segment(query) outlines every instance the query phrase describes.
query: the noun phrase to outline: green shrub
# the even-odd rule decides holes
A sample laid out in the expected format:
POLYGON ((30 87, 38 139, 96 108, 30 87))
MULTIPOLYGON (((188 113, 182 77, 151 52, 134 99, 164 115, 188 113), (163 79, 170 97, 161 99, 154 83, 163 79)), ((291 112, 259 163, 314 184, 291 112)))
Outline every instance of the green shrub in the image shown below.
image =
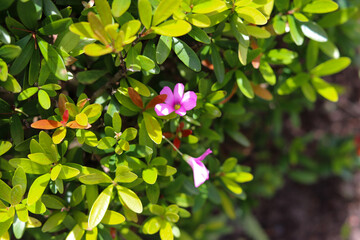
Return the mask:
MULTIPOLYGON (((207 233, 220 234, 227 230, 212 217, 214 208, 221 206, 229 218, 234 219, 247 196, 243 188, 247 188, 250 194, 271 195, 281 183, 283 174, 288 171, 291 178, 307 183, 317 178, 317 168, 301 160, 306 170, 289 170, 290 163, 286 161, 285 168, 263 164, 254 167, 256 182, 243 184, 253 180, 251 167, 238 163, 247 156, 241 149, 250 149, 254 146, 268 147, 265 143, 275 135, 274 142, 280 149, 287 142, 280 137, 282 113, 289 113, 296 117, 302 108, 312 106, 319 95, 335 103, 342 88, 327 81, 323 77, 340 72, 351 63, 350 57, 340 57, 340 51, 353 58, 355 53, 347 48, 347 44, 358 39, 351 32, 358 8, 346 2, 340 6, 331 0, 230 0, 109 0, 81 1, 69 0, 0 0, 1 23, 0 28, 0 92, 0 157, 0 236, 4 239, 41 239, 45 238, 64 239, 109 239, 113 238, 140 239, 155 234, 162 239, 207 239, 207 233), (256 138, 242 133, 242 129, 251 129, 259 134, 256 138), (264 123, 264 113, 273 115, 273 124, 264 123)), ((307 140, 298 140, 290 150, 291 164, 297 164, 307 140)), ((337 163, 331 173, 354 167, 350 159, 348 164, 337 163)), ((353 150, 349 144, 344 155, 353 150)), ((262 158, 269 158, 267 151, 262 158)))

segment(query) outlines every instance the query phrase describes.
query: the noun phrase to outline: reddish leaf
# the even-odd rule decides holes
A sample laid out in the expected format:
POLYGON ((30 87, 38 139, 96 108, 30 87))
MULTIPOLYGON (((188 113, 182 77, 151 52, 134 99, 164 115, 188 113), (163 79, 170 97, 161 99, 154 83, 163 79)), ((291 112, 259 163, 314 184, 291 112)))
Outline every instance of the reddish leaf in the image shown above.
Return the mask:
POLYGON ((164 137, 168 138, 168 139, 173 137, 174 135, 172 133, 168 132, 164 132, 163 135, 164 137))
POLYGON ((39 121, 32 123, 31 126, 32 128, 48 130, 57 128, 63 125, 59 122, 54 120, 39 120, 39 121))
POLYGON ((174 146, 178 149, 179 149, 181 144, 181 140, 177 137, 176 137, 173 142, 174 146))
POLYGON ((206 60, 202 60, 202 62, 201 62, 203 66, 204 66, 211 70, 214 70, 214 66, 213 65, 209 60, 205 59, 206 60))
POLYGON ((143 108, 143 102, 140 95, 131 87, 128 88, 128 93, 133 103, 140 108, 143 108))
POLYGON ((58 106, 60 114, 63 115, 66 109, 66 102, 68 102, 68 101, 65 95, 64 94, 60 94, 59 97, 58 102, 58 106))
POLYGON ((252 66, 256 69, 258 69, 260 65, 260 62, 262 54, 259 54, 256 58, 252 60, 252 66))
POLYGON ((81 100, 77 103, 77 107, 79 108, 80 111, 90 99, 88 98, 86 98, 81 100))
POLYGON ((272 94, 265 88, 260 85, 256 85, 252 83, 251 84, 251 85, 255 94, 256 95, 261 98, 265 100, 271 101, 273 98, 272 94))
POLYGON ((67 122, 66 126, 71 128, 74 129, 87 129, 91 127, 91 126, 89 123, 87 126, 83 126, 79 125, 76 121, 72 121, 68 123, 67 122))
POLYGON ((147 110, 150 109, 154 108, 157 104, 164 103, 167 97, 167 95, 166 94, 162 94, 160 95, 159 95, 153 98, 147 105, 145 109, 147 110))
POLYGON ((69 116, 69 111, 67 110, 66 109, 62 116, 62 120, 61 123, 64 124, 68 122, 69 116))
POLYGON ((184 127, 184 122, 180 122, 180 123, 176 130, 177 133, 181 131, 184 127))
POLYGON ((192 130, 188 129, 183 130, 181 131, 182 137, 186 137, 192 134, 192 130))

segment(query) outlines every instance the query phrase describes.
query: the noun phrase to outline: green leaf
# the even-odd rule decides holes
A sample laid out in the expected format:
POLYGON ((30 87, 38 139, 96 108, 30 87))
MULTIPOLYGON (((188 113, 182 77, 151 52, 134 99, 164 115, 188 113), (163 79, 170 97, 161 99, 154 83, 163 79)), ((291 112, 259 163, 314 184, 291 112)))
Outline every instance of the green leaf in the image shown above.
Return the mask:
POLYGON ((139 16, 142 23, 145 27, 147 29, 149 29, 151 27, 152 15, 152 8, 151 4, 149 0, 138 0, 138 6, 139 16))
POLYGON ((239 7, 235 9, 235 10, 240 18, 241 17, 247 21, 247 22, 258 25, 263 25, 267 23, 267 20, 265 16, 258 10, 256 8, 250 7, 244 6, 246 7, 239 7))
POLYGON ((146 71, 148 71, 154 68, 155 66, 155 64, 152 59, 149 58, 143 55, 139 55, 136 57, 139 62, 142 69, 146 71))
POLYGON ((338 9, 338 7, 337 3, 336 3, 331 0, 316 0, 309 3, 302 9, 303 12, 312 13, 325 13, 332 12, 338 9))
POLYGON ((222 171, 226 172, 230 172, 234 169, 237 164, 237 159, 235 157, 231 157, 227 159, 226 159, 222 166, 222 171))
POLYGON ((140 213, 143 211, 143 207, 141 202, 137 195, 131 190, 125 187, 118 185, 116 186, 120 200, 121 201, 131 210, 136 213, 140 213))
POLYGON ((57 164, 56 166, 51 169, 51 174, 50 172, 51 176, 50 177, 52 181, 55 181, 58 177, 61 170, 62 166, 61 164, 57 164))
POLYGON ((239 70, 235 72, 236 79, 238 86, 241 91, 246 97, 251 99, 254 98, 254 93, 250 83, 248 79, 245 75, 244 73, 239 70))
MULTIPOLYGON (((159 231, 162 223, 162 219, 159 217, 153 217, 151 218, 145 222, 143 226, 143 230, 145 234, 154 234, 159 231)), ((165 239, 167 239, 166 237, 165 239)))
MULTIPOLYGON (((77 224, 76 224, 71 231, 70 231, 65 240, 81 240, 85 232, 85 230, 77 224)), ((87 235, 86 235, 88 238, 88 233, 91 232, 96 231, 94 230, 98 228, 96 228, 90 231, 87 231, 87 235)), ((87 240, 89 239, 87 238, 86 238, 87 240)))
POLYGON ((228 130, 230 131, 226 131, 229 136, 238 143, 245 147, 250 147, 251 144, 247 137, 245 135, 238 131, 232 131, 228 130))
POLYGON ((121 214, 117 212, 111 210, 107 210, 102 220, 101 219, 101 223, 109 225, 116 225, 120 224, 125 221, 125 217, 121 214))
POLYGON ((211 60, 213 64, 214 68, 215 75, 217 79, 218 82, 221 83, 224 81, 225 71, 224 63, 221 56, 220 55, 218 50, 214 44, 211 44, 211 60))
POLYGON ((243 183, 248 182, 253 180, 253 175, 251 173, 245 172, 231 172, 233 173, 228 173, 225 175, 226 177, 231 179, 239 183, 243 183))
POLYGON ((291 37, 295 44, 299 46, 303 44, 304 38, 304 36, 300 28, 299 24, 297 24, 295 19, 292 15, 288 15, 288 22, 290 30, 290 33, 291 37))
POLYGON ((48 232, 54 229, 60 225, 65 219, 66 215, 67 217, 67 212, 65 211, 59 211, 61 212, 57 212, 51 215, 44 224, 41 230, 43 231, 41 232, 48 232))
POLYGON ((17 57, 11 66, 9 70, 9 71, 12 75, 16 75, 20 73, 28 64, 30 60, 34 50, 35 43, 33 39, 30 39, 30 40, 22 50, 22 51, 19 57, 17 57))
MULTIPOLYGON (((135 91, 139 93, 141 95, 146 97, 150 97, 150 91, 148 87, 146 85, 135 79, 130 77, 127 78, 132 88, 133 87, 135 91)), ((160 39, 162 37, 161 35, 160 39)), ((170 40, 171 42, 171 37, 170 40)), ((171 46, 170 47, 171 49, 171 46)))
POLYGON ((156 60, 158 64, 161 64, 166 60, 170 53, 172 45, 172 38, 168 36, 160 36, 157 47, 156 48, 156 60))
POLYGON ((161 239, 171 240, 175 239, 174 238, 171 225, 169 222, 165 221, 163 221, 160 228, 160 235, 161 239))
POLYGON ((284 48, 280 49, 274 49, 270 50, 267 56, 269 58, 269 62, 275 64, 288 64, 292 63, 295 58, 297 57, 297 53, 284 48))
POLYGON ((200 42, 207 44, 210 44, 211 42, 210 38, 205 31, 198 27, 194 26, 192 26, 192 30, 187 34, 197 41, 200 42))
POLYGON ((89 215, 88 224, 88 229, 92 229, 98 225, 101 221, 105 215, 109 205, 113 189, 113 185, 109 185, 103 192, 102 191, 95 201, 91 208, 89 215))
POLYGON ((150 184, 154 184, 156 182, 158 173, 156 168, 154 167, 150 168, 148 168, 143 170, 142 173, 142 177, 146 183, 150 184))
POLYGON ((115 112, 112 119, 112 124, 113 128, 116 133, 120 133, 121 132, 122 124, 122 120, 119 113, 115 112))
POLYGON ((47 155, 49 154, 41 153, 31 153, 33 154, 29 154, 28 157, 30 160, 36 163, 43 165, 48 165, 53 163, 51 156, 47 155))
POLYGON ((317 62, 318 58, 319 49, 319 45, 322 45, 326 43, 319 44, 316 41, 310 40, 307 47, 306 54, 306 68, 309 72, 312 68, 314 68, 317 62))
POLYGON ((55 4, 50 0, 43 0, 44 6, 43 5, 44 14, 47 16, 57 16, 57 18, 62 18, 62 16, 60 12, 57 8, 55 4))
POLYGON ((286 95, 291 93, 300 86, 301 86, 309 81, 310 77, 310 75, 306 73, 300 73, 295 76, 296 77, 291 77, 285 80, 280 86, 277 91, 278 94, 281 95, 286 95))
POLYGON ((342 24, 346 22, 354 16, 358 11, 357 7, 351 7, 347 8, 344 8, 340 9, 337 11, 327 14, 322 18, 318 21, 318 24, 323 27, 326 28, 333 27, 342 24))
POLYGON ((63 18, 65 19, 60 19, 56 21, 51 22, 39 29, 38 30, 39 33, 45 35, 49 35, 58 34, 63 32, 67 30, 72 23, 72 19, 70 18, 63 18))
POLYGON ((38 45, 43 56, 46 61, 47 65, 52 73, 54 73, 55 76, 61 80, 68 80, 68 76, 64 61, 62 57, 59 54, 52 46, 42 39, 38 37, 37 39, 38 41, 38 45))
POLYGON ((6 62, 4 62, 1 58, 0 60, 0 81, 4 81, 3 82, 7 80, 8 76, 8 68, 6 62))
POLYGON ((7 152, 7 151, 11 149, 12 145, 12 143, 8 141, 6 141, 0 140, 0 156, 7 152))
POLYGON ((23 204, 18 204, 15 206, 16 212, 16 213, 19 219, 23 222, 28 222, 29 220, 29 212, 25 205, 23 204))
POLYGON ((209 0, 207 1, 196 1, 192 9, 192 12, 195 13, 208 13, 215 12, 215 11, 223 9, 225 6, 226 8, 225 2, 218 0, 209 0))
POLYGON ((261 60, 259 68, 260 73, 261 71, 262 76, 265 80, 265 81, 271 85, 275 85, 276 81, 276 76, 273 70, 270 65, 269 65, 267 61, 261 60))
POLYGON ((314 102, 316 101, 316 93, 314 89, 309 83, 306 83, 301 86, 301 89, 304 95, 309 101, 314 102))
POLYGON ((39 200, 32 205, 27 205, 27 209, 32 213, 37 214, 43 214, 46 210, 46 206, 39 200))
POLYGON ((1 180, 0 181, 0 198, 4 200, 9 203, 11 203, 11 189, 6 183, 1 180))
POLYGON ((322 63, 317 66, 311 70, 311 74, 318 76, 325 76, 334 74, 339 72, 343 70, 349 66, 351 62, 350 58, 346 57, 342 57, 337 59, 332 59, 322 63))
POLYGON ((91 131, 83 130, 85 143, 91 147, 96 147, 98 143, 97 137, 96 137, 95 133, 94 133, 91 131))
POLYGON ((186 20, 194 26, 204 28, 209 27, 211 24, 211 22, 208 16, 203 14, 191 14, 186 16, 186 20))
POLYGON ((328 37, 325 31, 317 24, 315 22, 309 21, 310 22, 305 22, 301 24, 301 29, 304 35, 313 40, 319 42, 324 42, 328 41, 328 37))
POLYGON ((333 86, 322 79, 318 77, 314 77, 310 79, 314 87, 319 94, 330 101, 335 102, 339 101, 338 100, 338 94, 336 90, 333 86))
POLYGON ((165 166, 158 166, 156 167, 158 171, 158 175, 168 177, 174 175, 177 171, 177 169, 171 166, 167 165, 165 166))
POLYGON ((161 127, 159 123, 153 116, 146 112, 143 113, 144 118, 145 126, 149 136, 156 144, 160 144, 162 140, 162 132, 161 127))
MULTIPOLYGON (((329 39, 328 41, 318 45, 318 46, 321 50, 324 53, 328 56, 336 59, 340 57, 340 52, 338 48, 337 48, 335 44, 333 44, 329 39)), ((313 68, 315 65, 314 63, 313 68)))
POLYGON ((98 144, 97 147, 98 148, 103 150, 112 148, 116 143, 118 141, 112 137, 105 137, 101 139, 100 140, 98 144))
POLYGON ((241 64, 245 66, 247 63, 247 57, 248 51, 248 47, 243 46, 240 42, 238 45, 238 56, 239 60, 241 63, 241 64))
POLYGON ((0 47, 0 59, 1 57, 4 61, 9 62, 13 60, 18 57, 21 54, 22 48, 16 45, 4 45, 0 47))
POLYGON ((43 108, 47 110, 48 109, 51 107, 51 101, 49 96, 46 91, 45 91, 41 89, 38 92, 38 99, 41 106, 43 108))
POLYGON ((18 115, 13 115, 10 119, 10 133, 14 144, 17 145, 22 142, 24 141, 24 132, 23 128, 22 123, 18 115))
POLYGON ((33 2, 34 1, 18 1, 17 4, 17 9, 18 15, 21 21, 27 28, 32 30, 36 30, 37 26, 37 14, 35 6, 33 2))
POLYGON ((154 13, 152 24, 154 26, 155 26, 167 19, 178 9, 180 2, 181 1, 173 0, 168 0, 166 1, 160 1, 160 2, 156 9, 154 13))
POLYGON ((107 175, 104 173, 99 171, 98 173, 93 173, 85 175, 79 177, 79 181, 87 185, 101 184, 104 183, 112 183, 112 179, 107 175))
POLYGON ((86 190, 86 185, 80 185, 80 186, 76 188, 73 192, 71 196, 70 205, 72 207, 74 207, 81 203, 85 196, 86 190))
POLYGON ((197 72, 201 71, 201 64, 199 59, 195 52, 184 42, 181 40, 177 38, 173 38, 174 45, 173 46, 174 51, 180 60, 188 67, 194 71, 197 72))
POLYGON ((110 6, 107 0, 95 0, 95 2, 96 8, 100 16, 102 22, 104 26, 111 24, 112 24, 112 14, 110 8, 110 6))
POLYGON ((41 177, 36 178, 34 182, 32 184, 29 190, 28 197, 28 204, 31 205, 35 203, 36 201, 40 199, 47 186, 50 179, 50 173, 46 173, 46 174, 39 176, 41 177))
POLYGON ((21 221, 18 217, 15 217, 14 222, 12 228, 13 226, 13 232, 16 239, 21 239, 23 236, 25 231, 26 223, 21 221))
POLYGON ((16 79, 10 74, 8 74, 8 77, 6 81, 4 82, 0 81, 0 85, 8 91, 15 93, 17 93, 21 92, 21 87, 16 79))
POLYGON ((192 28, 192 26, 187 22, 183 20, 169 20, 155 27, 150 28, 157 34, 167 36, 175 37, 182 36, 190 32, 192 28))
POLYGON ((131 3, 131 0, 114 0, 112 4, 112 8, 111 11, 114 17, 119 17, 125 13, 129 8, 131 3))
POLYGON ((263 38, 267 38, 271 37, 271 33, 266 30, 266 29, 254 26, 252 26, 248 25, 247 27, 246 25, 246 29, 249 35, 260 39, 263 38))
POLYGON ((87 84, 92 84, 102 77, 107 73, 107 71, 101 70, 87 70, 89 71, 84 71, 77 73, 76 77, 80 83, 87 84))
POLYGON ((232 192, 236 194, 241 194, 243 191, 241 187, 236 183, 230 179, 226 177, 221 177, 221 179, 225 186, 232 192))
MULTIPOLYGON (((10 7, 14 1, 15 0, 1 0, 0 3, 1 3, 0 6, 0 11, 4 10, 10 7)), ((1 234, 0 236, 2 236, 1 234)))
POLYGON ((49 165, 41 165, 34 162, 26 158, 14 158, 9 161, 9 164, 10 162, 11 166, 16 167, 21 166, 24 170, 26 173, 33 174, 43 174, 50 171, 51 166, 49 165))
POLYGON ((146 195, 150 202, 154 204, 157 203, 160 195, 160 189, 158 183, 156 183, 152 185, 148 184, 146 186, 146 195))
POLYGON ((57 196, 53 195, 44 194, 41 198, 41 200, 45 205, 48 208, 52 209, 56 209, 60 210, 65 207, 65 201, 61 198, 57 196))
POLYGON ((77 22, 79 23, 75 23, 70 26, 69 29, 73 33, 85 38, 96 39, 98 40, 98 38, 94 33, 90 25, 90 23, 86 22, 77 22))
POLYGON ((10 202, 12 205, 16 205, 20 203, 22 199, 24 190, 23 190, 21 185, 15 185, 11 190, 10 196, 11 194, 10 202))
POLYGON ((114 181, 122 183, 130 183, 136 180, 138 177, 135 173, 131 172, 129 168, 126 166, 118 166, 116 169, 116 174, 114 180, 114 181))
POLYGON ((40 61, 40 53, 39 51, 35 51, 30 60, 29 68, 29 72, 28 81, 30 86, 34 85, 34 83, 38 81, 38 79, 40 71, 41 64, 40 61))
POLYGON ((64 180, 69 179, 75 177, 80 174, 80 171, 78 169, 64 165, 62 165, 61 170, 59 174, 58 179, 60 179, 64 180))
POLYGON ((281 35, 285 33, 286 27, 286 22, 278 15, 276 15, 273 20, 273 27, 276 34, 281 35))

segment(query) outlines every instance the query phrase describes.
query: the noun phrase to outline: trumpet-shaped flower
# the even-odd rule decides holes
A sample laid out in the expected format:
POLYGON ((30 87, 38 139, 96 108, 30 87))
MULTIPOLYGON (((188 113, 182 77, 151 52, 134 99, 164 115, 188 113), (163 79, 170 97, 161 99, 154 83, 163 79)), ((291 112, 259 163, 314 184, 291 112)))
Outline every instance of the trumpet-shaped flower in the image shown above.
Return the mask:
POLYGON ((155 112, 156 112, 158 116, 165 116, 175 111, 175 113, 181 116, 185 116, 186 112, 192 109, 196 106, 197 97, 195 93, 193 91, 189 91, 184 93, 184 85, 181 83, 177 83, 179 84, 176 84, 174 89, 174 93, 172 92, 170 88, 166 86, 161 90, 160 94, 164 94, 168 95, 164 103, 157 104, 155 107, 155 112))
POLYGON ((204 165, 202 161, 204 160, 206 156, 212 153, 211 149, 209 147, 200 157, 196 158, 195 158, 188 156, 185 155, 184 160, 191 166, 193 171, 194 183, 195 187, 199 187, 202 184, 207 180, 209 179, 209 172, 205 165, 204 165))

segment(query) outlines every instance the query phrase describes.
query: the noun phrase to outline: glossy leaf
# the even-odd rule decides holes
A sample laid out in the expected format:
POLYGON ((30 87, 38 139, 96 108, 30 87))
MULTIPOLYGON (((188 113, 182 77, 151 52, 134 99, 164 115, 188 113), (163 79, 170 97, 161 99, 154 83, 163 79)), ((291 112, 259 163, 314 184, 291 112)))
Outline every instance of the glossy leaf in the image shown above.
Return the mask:
POLYGON ((201 70, 201 64, 199 59, 195 52, 184 42, 182 40, 175 38, 173 38, 173 47, 174 51, 178 57, 186 66, 195 71, 198 72, 201 70))
POLYGON ((107 210, 102 220, 101 219, 101 223, 109 225, 116 225, 120 224, 125 221, 125 217, 121 214, 117 212, 111 210, 107 210))
POLYGON ((338 9, 338 4, 331 0, 316 0, 309 3, 302 9, 302 11, 310 13, 325 13, 332 12, 338 9))
POLYGON ((143 113, 144 118, 145 126, 147 130, 149 136, 156 144, 160 144, 162 140, 162 132, 161 127, 159 123, 153 116, 146 112, 143 113))
POLYGON ((332 85, 328 83, 324 80, 318 77, 314 77, 310 79, 316 91, 322 96, 330 101, 335 102, 339 101, 338 100, 338 94, 336 90, 332 85))
POLYGON ((110 185, 102 192, 100 194, 97 198, 92 206, 89 214, 88 227, 88 228, 92 229, 98 225, 101 221, 105 215, 109 205, 112 193, 113 187, 113 185, 110 185))
POLYGON ((121 201, 125 203, 127 207, 136 213, 140 213, 143 211, 143 207, 141 202, 137 195, 131 190, 122 186, 118 185, 116 186, 118 193, 119 197, 121 200, 121 201))
POLYGON ((31 205, 35 203, 36 201, 40 199, 47 186, 50 179, 50 175, 51 174, 47 173, 35 179, 35 180, 32 184, 29 190, 28 197, 28 204, 31 205))
POLYGON ((351 61, 348 57, 343 57, 336 59, 332 59, 322 63, 317 66, 311 70, 311 74, 313 74, 320 77, 321 76, 325 76, 337 73, 341 71, 350 65, 351 61))
POLYGON ((190 24, 187 22, 183 20, 169 20, 155 27, 150 28, 156 33, 160 35, 175 37, 182 36, 190 32, 192 28, 190 24))
POLYGON ((151 4, 149 0, 138 0, 138 6, 139 16, 142 23, 146 28, 147 29, 149 29, 151 27, 152 15, 152 8, 151 4))
POLYGON ((160 2, 156 9, 154 13, 152 24, 153 26, 157 26, 160 23, 167 19, 178 9, 180 2, 176 0, 168 0, 166 1, 160 1, 160 2))
POLYGON ((119 17, 125 13, 128 9, 130 7, 131 1, 131 0, 114 0, 112 4, 112 8, 111 11, 114 17, 119 17))
POLYGON ((66 216, 67 216, 67 212, 66 211, 62 212, 61 211, 51 215, 44 224, 41 230, 44 232, 46 232, 50 231, 55 228, 59 225, 64 221, 66 216))
POLYGON ((254 98, 254 93, 250 83, 248 79, 245 75, 245 74, 238 70, 236 73, 235 72, 237 84, 242 93, 248 98, 254 98))

